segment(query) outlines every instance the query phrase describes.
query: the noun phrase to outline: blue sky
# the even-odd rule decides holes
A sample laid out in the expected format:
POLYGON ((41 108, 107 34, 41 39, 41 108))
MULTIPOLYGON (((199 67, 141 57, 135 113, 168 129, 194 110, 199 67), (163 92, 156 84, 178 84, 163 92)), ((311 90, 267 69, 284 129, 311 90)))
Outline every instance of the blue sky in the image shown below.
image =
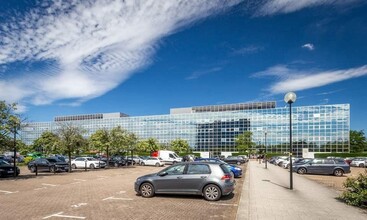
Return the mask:
POLYGON ((351 129, 367 131, 367 120, 364 113, 367 108, 367 13, 367 4, 360 0, 270 0, 224 1, 220 0, 196 1, 129 1, 111 0, 71 1, 0 0, 0 100, 19 103, 19 111, 30 121, 52 121, 55 116, 107 112, 122 112, 134 116, 145 115, 168 114, 170 108, 258 101, 277 101, 277 106, 285 106, 283 98, 286 91, 295 91, 298 97, 295 106, 351 103, 351 129))

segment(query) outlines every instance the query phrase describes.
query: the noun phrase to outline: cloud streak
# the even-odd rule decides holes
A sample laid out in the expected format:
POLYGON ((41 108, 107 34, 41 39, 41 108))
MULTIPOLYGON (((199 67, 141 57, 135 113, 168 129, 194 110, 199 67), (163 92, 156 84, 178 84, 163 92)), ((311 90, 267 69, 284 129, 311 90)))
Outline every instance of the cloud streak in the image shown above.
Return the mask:
POLYGON ((273 94, 277 94, 286 92, 291 91, 299 91, 314 88, 320 87, 350 79, 361 77, 367 75, 367 65, 362 66, 354 68, 338 70, 333 70, 321 71, 313 70, 309 71, 293 69, 287 67, 283 65, 279 65, 277 66, 271 67, 264 71, 253 74, 254 77, 271 77, 276 79, 276 82, 272 84, 268 90, 270 92, 273 94))
POLYGON ((315 49, 315 48, 313 44, 309 43, 305 44, 301 47, 306 49, 312 51, 315 49))
POLYGON ((231 1, 212 0, 204 1, 157 1, 153 0, 139 1, 106 0, 64 1, 58 0, 51 3, 40 1, 38 6, 22 15, 17 13, 8 15, 9 19, 4 23, 0 24, 0 82, 0 99, 38 105, 49 104, 59 100, 73 100, 71 104, 80 103, 101 95, 113 89, 122 83, 138 70, 145 67, 151 63, 151 58, 158 48, 159 42, 165 37, 197 21, 221 12, 239 3, 239 0, 231 1), (7 72, 8 67, 25 63, 31 63, 38 62, 44 64, 31 70, 20 70, 11 74, 7 72))
POLYGON ((279 14, 286 13, 290 13, 301 10, 301 9, 314 7, 319 6, 334 5, 341 6, 354 3, 357 2, 362 2, 359 0, 347 0, 349 1, 343 0, 263 0, 260 5, 256 4, 257 10, 256 8, 255 16, 263 16, 279 14))

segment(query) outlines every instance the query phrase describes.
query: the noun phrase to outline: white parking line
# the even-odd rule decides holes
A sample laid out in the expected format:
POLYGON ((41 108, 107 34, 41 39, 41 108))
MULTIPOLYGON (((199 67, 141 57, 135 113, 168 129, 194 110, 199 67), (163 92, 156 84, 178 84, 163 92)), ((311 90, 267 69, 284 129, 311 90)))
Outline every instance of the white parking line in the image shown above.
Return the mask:
POLYGON ((58 212, 60 213, 53 214, 45 217, 42 219, 47 219, 53 217, 69 218, 80 219, 84 219, 87 217, 74 216, 62 215, 60 215, 64 213, 62 212, 58 212))
POLYGON ((80 203, 78 204, 70 206, 73 208, 79 208, 79 207, 87 205, 87 203, 80 203))
POLYGON ((119 192, 115 193, 117 194, 123 194, 127 192, 125 191, 121 191, 119 192))
POLYGON ((47 186, 51 186, 54 187, 59 185, 50 184, 44 183, 43 183, 42 184, 42 185, 47 186))
POLYGON ((73 180, 79 181, 83 181, 83 182, 87 180, 81 179, 75 179, 73 180))
POLYGON ((71 182, 73 183, 69 183, 72 184, 80 184, 82 182, 71 182))
POLYGON ((239 206, 237 204, 233 204, 219 203, 208 203, 212 205, 216 205, 229 206, 239 206))
POLYGON ((1 193, 7 194, 18 193, 19 191, 12 192, 10 191, 6 191, 0 190, 1 193))
POLYGON ((39 188, 35 188, 34 190, 38 190, 47 189, 47 187, 43 187, 39 188))
POLYGON ((119 200, 130 201, 134 199, 129 198, 116 198, 112 196, 113 197, 109 197, 102 200, 104 201, 109 200, 119 200))

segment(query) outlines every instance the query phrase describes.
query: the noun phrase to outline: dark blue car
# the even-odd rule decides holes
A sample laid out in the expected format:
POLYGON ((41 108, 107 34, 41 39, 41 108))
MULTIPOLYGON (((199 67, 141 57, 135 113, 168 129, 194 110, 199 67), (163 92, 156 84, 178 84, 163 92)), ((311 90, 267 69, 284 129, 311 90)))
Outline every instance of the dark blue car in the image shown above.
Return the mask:
POLYGON ((206 162, 218 162, 225 163, 228 169, 231 171, 235 178, 237 178, 241 176, 242 174, 242 170, 241 168, 234 165, 229 164, 225 162, 223 162, 223 161, 216 158, 196 158, 195 161, 206 162))

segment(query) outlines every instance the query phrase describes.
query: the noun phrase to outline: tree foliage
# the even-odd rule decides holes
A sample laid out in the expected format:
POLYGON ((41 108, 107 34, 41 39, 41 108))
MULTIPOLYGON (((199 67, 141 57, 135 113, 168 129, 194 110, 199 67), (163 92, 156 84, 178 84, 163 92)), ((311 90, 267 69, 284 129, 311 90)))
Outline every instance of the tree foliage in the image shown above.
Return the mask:
POLYGON ((17 105, 16 103, 8 104, 4 101, 0 101, 0 150, 7 150, 12 148, 12 140, 11 142, 12 137, 11 134, 18 131, 16 130, 20 128, 20 117, 15 112, 17 109, 17 105))
POLYGON ((58 147, 60 140, 59 136, 54 133, 50 132, 51 131, 47 131, 43 133, 42 134, 42 135, 33 142, 33 149, 37 150, 40 149, 41 149, 42 153, 48 155, 46 154, 55 153, 62 153, 62 149, 61 149, 58 147))
POLYGON ((69 159, 69 171, 71 171, 71 155, 73 152, 77 154, 79 154, 81 148, 86 147, 88 143, 86 139, 84 139, 83 135, 85 132, 85 130, 71 123, 61 123, 59 128, 57 131, 57 134, 60 140, 60 146, 65 150, 68 155, 69 159))
POLYGON ((237 136, 236 141, 236 147, 239 152, 244 152, 252 148, 257 144, 252 141, 252 132, 250 131, 245 131, 244 133, 237 136))
POLYGON ((171 147, 172 150, 176 152, 182 153, 184 152, 188 153, 191 152, 191 149, 187 141, 182 139, 177 139, 175 140, 174 140, 170 143, 171 147))
POLYGON ((367 143, 365 135, 363 130, 358 131, 354 130, 351 130, 350 133, 350 149, 351 153, 356 153, 360 152, 367 151, 367 143))

